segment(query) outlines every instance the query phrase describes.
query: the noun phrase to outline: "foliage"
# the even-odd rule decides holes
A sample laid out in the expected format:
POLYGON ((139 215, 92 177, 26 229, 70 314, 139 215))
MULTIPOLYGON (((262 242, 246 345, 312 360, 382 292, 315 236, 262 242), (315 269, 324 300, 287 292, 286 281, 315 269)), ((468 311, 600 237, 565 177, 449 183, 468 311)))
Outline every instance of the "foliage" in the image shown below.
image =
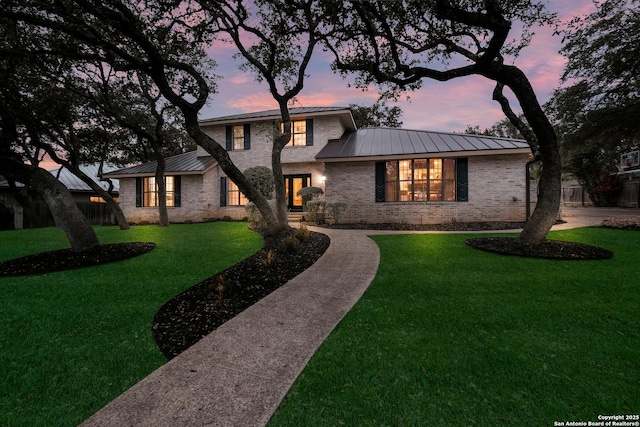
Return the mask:
MULTIPOLYGON (((248 216, 249 226, 252 229, 258 231, 264 231, 267 226, 267 223, 264 218, 261 211, 259 210, 254 202, 250 202, 245 205, 245 210, 248 216)), ((273 200, 268 200, 268 203, 272 209, 275 209, 276 201, 272 199, 273 200)))
MULTIPOLYGON (((149 94, 161 96, 163 101, 179 110, 187 133, 201 147, 214 157, 225 174, 236 183, 245 196, 256 203, 257 208, 261 210, 270 228, 278 228, 278 219, 264 197, 252 186, 233 162, 222 144, 214 140, 200 128, 198 114, 209 101, 209 96, 214 90, 212 67, 216 63, 207 56, 207 50, 221 28, 216 24, 217 10, 210 10, 197 1, 169 2, 154 0, 139 2, 130 2, 126 0, 112 0, 104 2, 64 0, 55 2, 44 0, 32 0, 24 1, 8 0, 0 4, 0 15, 13 24, 28 27, 32 33, 41 36, 60 36, 67 41, 53 49, 45 50, 42 54, 50 53, 54 60, 63 62, 70 58, 78 62, 107 64, 115 70, 137 74, 139 80, 149 83, 149 94)), ((208 7, 214 2, 207 2, 208 7)))
MULTIPOLYGON (((94 267, 36 276, 0 278, 0 290, 4 296, 0 304, 0 334, 3 338, 0 360, 0 376, 4 385, 0 389, 0 426, 75 426, 166 362, 153 340, 151 324, 157 311, 167 300, 208 277, 231 266, 258 250, 262 244, 260 236, 248 230, 244 222, 213 222, 162 228, 151 226, 136 226, 125 232, 115 227, 97 227, 96 231, 103 243, 146 241, 157 243, 156 249, 142 256, 119 262, 94 267)), ((63 233, 55 227, 0 232, 0 261, 41 252, 67 248, 63 233)))
POLYGON ((326 202, 326 208, 327 214, 332 218, 335 224, 338 224, 340 219, 346 210, 347 206, 346 202, 326 202))
POLYGON ((306 240, 309 236, 310 231, 307 226, 303 224, 297 229, 296 230, 294 236, 300 240, 301 242, 306 240))
POLYGON ((272 199, 274 188, 274 179, 272 171, 268 168, 263 166, 257 166, 248 169, 244 171, 244 174, 252 185, 262 194, 268 199, 272 199))
MULTIPOLYGON (((513 123, 508 119, 503 119, 488 128, 481 130, 479 125, 473 126, 469 124, 466 129, 461 133, 466 134, 490 136, 494 136, 503 138, 520 139, 525 139, 524 137, 513 123)), ((524 117, 520 115, 520 120, 527 121, 524 117)))
POLYGON ((545 10, 544 2, 535 0, 467 1, 441 0, 434 1, 408 0, 385 2, 327 0, 322 2, 325 6, 326 24, 323 28, 326 41, 325 46, 334 56, 333 67, 344 74, 354 73, 356 85, 364 89, 376 84, 387 98, 394 99, 405 91, 420 89, 423 79, 446 81, 476 75, 485 77, 495 84, 493 97, 500 105, 505 115, 519 130, 531 147, 533 154, 543 162, 540 191, 535 211, 518 238, 527 243, 535 243, 543 241, 555 221, 560 204, 561 164, 555 132, 544 112, 527 77, 515 64, 515 60, 522 49, 529 44, 535 26, 553 24, 555 16, 545 10), (526 120, 520 120, 504 92, 510 90, 517 100, 526 120))
POLYGON ((550 233, 550 238, 595 244, 615 251, 614 259, 603 261, 552 261, 500 256, 477 251, 463 245, 466 235, 428 235, 372 236, 380 249, 381 262, 373 283, 313 356, 270 421, 268 426, 317 426, 362 425, 364 420, 375 420, 376 425, 418 426, 461 425, 552 425, 554 420, 596 420, 597 414, 637 413, 637 381, 640 376, 637 354, 640 350, 640 320, 637 309, 640 299, 636 282, 640 267, 636 260, 640 244, 640 232, 586 228, 550 233))
POLYGON ((308 200, 319 197, 324 194, 324 192, 321 188, 313 186, 307 186, 309 187, 304 187, 299 190, 295 195, 300 196, 308 200))
POLYGON ((233 0, 222 2, 202 2, 204 6, 214 18, 216 26, 220 29, 219 38, 235 45, 239 52, 234 57, 242 61, 239 69, 253 74, 256 81, 266 83, 269 92, 278 105, 282 121, 274 127, 274 138, 272 147, 271 166, 274 176, 276 199, 275 211, 281 229, 288 227, 286 193, 281 162, 281 152, 290 140, 292 132, 292 124, 289 107, 296 103, 296 98, 303 89, 308 67, 314 50, 320 41, 315 31, 322 17, 315 1, 288 2, 265 0, 246 2, 242 0, 233 0))
POLYGON ((295 236, 289 236, 285 237, 282 243, 283 247, 286 252, 294 253, 298 251, 300 247, 300 240, 295 236))
POLYGON ((309 221, 313 223, 320 224, 324 224, 326 220, 326 210, 327 204, 325 201, 317 200, 311 200, 306 203, 309 215, 309 221))
POLYGON ((640 36, 640 0, 608 0, 596 5, 596 11, 584 17, 575 17, 564 32, 564 44, 561 51, 568 59, 563 76, 563 82, 572 82, 569 86, 556 90, 547 107, 554 119, 556 128, 561 139, 561 147, 566 169, 574 174, 596 204, 602 199, 601 188, 609 179, 606 175, 617 171, 616 165, 621 153, 640 148, 640 49, 636 41, 640 36))
POLYGON ((359 105, 355 104, 350 104, 350 108, 357 128, 382 127, 398 128, 402 126, 402 122, 400 119, 403 113, 400 107, 396 106, 392 107, 387 106, 385 100, 378 101, 370 106, 359 105))

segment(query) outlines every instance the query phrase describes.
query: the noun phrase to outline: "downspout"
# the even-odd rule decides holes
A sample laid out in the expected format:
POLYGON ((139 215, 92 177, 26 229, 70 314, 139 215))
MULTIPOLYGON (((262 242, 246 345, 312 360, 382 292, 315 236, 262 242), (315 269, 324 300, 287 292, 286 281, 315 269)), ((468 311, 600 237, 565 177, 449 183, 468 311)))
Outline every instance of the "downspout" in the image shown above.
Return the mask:
POLYGON ((531 197, 530 196, 530 166, 533 164, 541 161, 540 157, 536 157, 526 163, 526 169, 525 173, 526 177, 526 185, 525 183, 526 191, 526 195, 525 199, 526 207, 526 216, 525 221, 528 221, 531 215, 530 202, 531 197))

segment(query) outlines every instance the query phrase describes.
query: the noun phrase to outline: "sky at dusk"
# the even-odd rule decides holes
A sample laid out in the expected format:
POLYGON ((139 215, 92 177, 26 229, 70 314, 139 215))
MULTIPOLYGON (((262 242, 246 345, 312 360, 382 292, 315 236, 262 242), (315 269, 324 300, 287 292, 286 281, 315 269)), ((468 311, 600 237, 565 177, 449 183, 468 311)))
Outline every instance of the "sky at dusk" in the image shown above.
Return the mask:
MULTIPOLYGON (((475 76, 444 82, 425 80, 422 89, 409 94, 410 102, 404 100, 396 104, 403 109, 403 128, 458 132, 463 131, 469 125, 478 125, 484 129, 503 119, 504 115, 496 102, 491 100, 494 84, 485 78, 475 76)), ((211 96, 210 105, 202 110, 200 118, 208 118, 277 108, 266 86, 255 82, 253 76, 238 70, 239 62, 231 58, 233 50, 229 45, 211 50, 212 56, 218 64, 216 73, 224 77, 218 83, 218 93, 211 96)), ((362 92, 358 89, 348 87, 349 79, 345 80, 339 75, 333 73, 330 68, 331 57, 318 49, 314 55, 302 93, 298 97, 298 106, 306 107, 317 106, 346 106, 350 104, 371 105, 377 98, 377 91, 362 92)), ((531 44, 523 50, 514 64, 523 70, 532 84, 541 103, 547 102, 554 88, 558 87, 565 60, 558 52, 561 46, 561 36, 553 36, 553 27, 534 28, 535 35, 531 44)), ((556 12, 562 21, 591 12, 594 8, 592 0, 552 0, 548 2, 548 9, 556 12)), ((514 111, 520 109, 513 105, 514 111)))

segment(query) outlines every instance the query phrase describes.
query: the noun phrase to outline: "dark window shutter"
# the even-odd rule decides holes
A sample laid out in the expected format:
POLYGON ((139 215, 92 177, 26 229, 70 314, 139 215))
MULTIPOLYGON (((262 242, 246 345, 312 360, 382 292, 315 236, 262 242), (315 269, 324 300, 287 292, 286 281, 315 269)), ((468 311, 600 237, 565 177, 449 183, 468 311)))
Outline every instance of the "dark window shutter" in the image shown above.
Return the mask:
POLYGON ((174 207, 180 207, 181 205, 181 176, 174 176, 174 207))
POLYGON ((312 146, 314 143, 313 139, 314 139, 313 119, 307 119, 306 122, 306 146, 312 146))
POLYGON ((220 206, 226 206, 227 204, 227 177, 221 177, 220 180, 220 206))
POLYGON ((250 137, 250 124, 245 124, 244 127, 244 150, 249 150, 250 148, 251 143, 250 142, 251 138, 250 137))
POLYGON ((468 158, 457 158, 456 161, 456 200, 465 202, 468 201, 468 158))
POLYGON ((226 126, 226 150, 228 151, 232 151, 233 147, 233 127, 229 125, 230 126, 226 126))
POLYGON ((385 202, 385 189, 386 167, 386 162, 376 162, 375 167, 375 202, 385 202))
POLYGON ((142 207, 143 190, 142 185, 143 187, 143 178, 139 177, 137 178, 136 179, 136 196, 135 194, 136 200, 136 207, 142 207))

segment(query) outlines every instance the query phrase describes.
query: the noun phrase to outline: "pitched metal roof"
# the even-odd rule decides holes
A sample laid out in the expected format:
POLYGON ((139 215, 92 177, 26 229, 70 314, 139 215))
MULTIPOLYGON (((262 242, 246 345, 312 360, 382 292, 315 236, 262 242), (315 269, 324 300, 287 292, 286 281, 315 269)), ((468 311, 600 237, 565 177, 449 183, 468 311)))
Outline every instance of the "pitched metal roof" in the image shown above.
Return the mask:
MULTIPOLYGON (((211 156, 197 157, 197 152, 196 150, 166 158, 166 166, 165 173, 184 175, 191 174, 198 174, 203 172, 214 166, 216 162, 211 156)), ((150 176, 155 174, 157 167, 157 161, 150 162, 118 170, 104 175, 107 177, 114 177, 121 178, 139 176, 150 176)))
POLYGON ((480 135, 458 134, 431 131, 411 130, 396 128, 367 128, 356 131, 347 132, 338 140, 332 140, 316 155, 316 159, 325 161, 338 160, 361 160, 378 157, 413 157, 417 155, 455 155, 460 152, 466 155, 474 155, 489 154, 508 150, 508 152, 526 152, 531 149, 526 141, 520 140, 480 135))
MULTIPOLYGON (((273 109, 264 111, 238 114, 200 120, 200 125, 215 124, 252 120, 273 120, 281 118, 281 114, 279 109, 273 109)), ((335 106, 333 107, 298 107, 289 109, 290 114, 292 117, 299 116, 309 116, 341 112, 351 114, 349 107, 339 106, 335 106)), ((352 118, 350 118, 350 124, 349 128, 355 129, 355 124, 352 118)))
MULTIPOLYGON (((66 167, 60 167, 60 168, 48 171, 71 191, 81 192, 79 191, 93 192, 93 190, 83 181, 71 172, 66 167)), ((83 172, 97 183, 105 190, 109 190, 109 183, 105 181, 100 180, 98 163, 92 164, 84 164, 79 166, 82 172, 83 172)), ((116 166, 105 164, 103 167, 103 175, 116 170, 116 166)), ((112 181, 113 183, 113 191, 118 192, 119 190, 119 182, 117 179, 112 181)), ((5 180, 0 182, 0 187, 8 187, 8 182, 5 180)), ((17 183, 18 187, 23 187, 23 183, 17 183)))

